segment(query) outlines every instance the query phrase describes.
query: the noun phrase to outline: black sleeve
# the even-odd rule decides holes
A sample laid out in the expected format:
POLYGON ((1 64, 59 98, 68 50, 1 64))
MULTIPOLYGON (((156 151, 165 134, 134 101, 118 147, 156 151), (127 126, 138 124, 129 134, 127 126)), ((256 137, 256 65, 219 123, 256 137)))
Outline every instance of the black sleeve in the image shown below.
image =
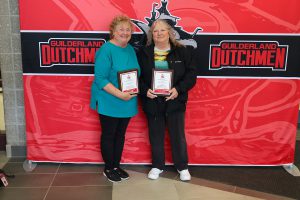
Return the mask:
POLYGON ((145 74, 143 69, 144 65, 144 62, 145 56, 142 51, 143 50, 141 50, 137 52, 137 56, 139 64, 141 71, 141 73, 139 79, 139 85, 140 95, 146 96, 147 94, 147 92, 149 88, 149 85, 148 87, 145 81, 145 74))
POLYGON ((186 71, 184 76, 178 83, 175 87, 178 93, 188 92, 194 86, 196 82, 197 77, 196 74, 196 64, 194 54, 195 50, 193 48, 191 48, 187 47, 183 48, 183 53, 180 55, 183 55, 186 69, 186 71))

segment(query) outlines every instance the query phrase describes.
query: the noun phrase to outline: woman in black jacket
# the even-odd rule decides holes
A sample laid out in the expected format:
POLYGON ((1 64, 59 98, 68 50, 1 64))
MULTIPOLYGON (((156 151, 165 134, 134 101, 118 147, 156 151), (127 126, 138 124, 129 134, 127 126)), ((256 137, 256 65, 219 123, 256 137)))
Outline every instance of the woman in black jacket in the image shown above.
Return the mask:
POLYGON ((187 99, 188 99, 188 91, 195 85, 196 79, 196 67, 193 63, 192 53, 192 49, 189 49, 176 41, 174 29, 164 20, 159 19, 154 22, 149 31, 147 36, 148 38, 147 45, 139 51, 138 55, 139 63, 141 68, 140 85, 140 93, 143 109, 147 117, 152 156, 152 168, 148 174, 148 178, 153 179, 157 179, 164 169, 165 163, 164 143, 165 133, 165 127, 167 126, 170 136, 173 162, 180 175, 181 181, 187 181, 192 178, 188 170, 188 161, 187 148, 184 129, 184 122, 187 99), (169 92, 169 96, 159 96, 153 92, 151 85, 152 83, 153 69, 166 69, 173 70, 173 85, 169 92))

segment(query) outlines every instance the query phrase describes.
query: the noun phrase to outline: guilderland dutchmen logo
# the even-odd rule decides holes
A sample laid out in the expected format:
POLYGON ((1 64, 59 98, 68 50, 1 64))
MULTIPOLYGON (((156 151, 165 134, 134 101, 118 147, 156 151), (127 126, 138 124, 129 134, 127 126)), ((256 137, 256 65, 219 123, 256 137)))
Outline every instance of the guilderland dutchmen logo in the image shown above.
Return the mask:
POLYGON ((267 68, 273 71, 286 71, 287 60, 288 50, 288 45, 279 45, 278 41, 246 41, 226 40, 219 43, 210 45, 209 70, 220 70, 226 68, 247 68, 245 69, 254 68, 267 68))
POLYGON ((105 43, 105 39, 89 38, 51 38, 46 42, 39 42, 39 49, 40 67, 51 67, 55 65, 79 65, 90 66, 94 65, 94 60, 95 52, 105 43))
POLYGON ((197 48, 197 43, 193 38, 198 32, 203 30, 203 29, 199 27, 195 28, 194 32, 191 34, 183 30, 181 26, 177 26, 177 20, 180 20, 180 18, 175 16, 171 15, 167 7, 168 1, 164 0, 161 1, 161 5, 158 9, 158 4, 153 2, 152 7, 151 18, 144 17, 147 22, 147 23, 133 19, 132 18, 132 22, 143 32, 143 38, 138 42, 133 45, 138 48, 145 43, 147 33, 151 26, 155 20, 160 19, 166 20, 169 25, 174 29, 175 33, 175 37, 177 41, 187 46, 192 46, 193 48, 197 48))

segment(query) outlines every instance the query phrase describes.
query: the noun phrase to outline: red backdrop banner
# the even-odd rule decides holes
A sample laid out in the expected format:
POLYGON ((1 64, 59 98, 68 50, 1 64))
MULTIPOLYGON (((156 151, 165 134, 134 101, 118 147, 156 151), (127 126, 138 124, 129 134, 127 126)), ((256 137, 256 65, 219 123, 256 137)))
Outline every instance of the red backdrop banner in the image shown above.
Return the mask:
MULTIPOLYGON (((186 133, 190 164, 233 165, 280 165, 294 163, 295 143, 300 95, 300 62, 297 53, 300 47, 300 15, 297 9, 300 5, 300 1, 294 0, 286 2, 279 0, 247 0, 229 1, 225 0, 155 1, 92 0, 88 2, 80 0, 20 0, 20 21, 22 45, 24 93, 26 119, 27 159, 35 161, 72 162, 86 162, 95 163, 102 162, 100 151, 100 141, 101 129, 97 113, 89 108, 90 88, 93 78, 93 51, 108 39, 108 24, 115 15, 125 13, 132 19, 137 27, 131 43, 137 48, 142 44, 144 34, 153 19, 165 15, 170 16, 174 21, 174 26, 183 41, 194 47, 199 55, 198 77, 196 86, 190 91, 186 114, 186 133), (236 48, 242 53, 246 44, 250 43, 254 45, 266 44, 270 46, 256 50, 253 45, 250 50, 261 55, 258 65, 239 66, 223 65, 217 70, 210 70, 210 60, 213 55, 210 47, 220 45, 225 43, 238 45, 243 42, 243 49, 236 48), (285 48, 285 52, 280 52, 282 65, 279 70, 271 65, 275 59, 272 52, 278 52, 278 48, 285 48), (43 59, 51 59, 46 67, 43 63, 43 59), (80 39, 81 43, 74 43, 80 39)), ((128 128, 122 160, 123 163, 151 163, 151 155, 146 122, 143 112, 139 107, 139 114, 131 120, 128 128)), ((166 160, 172 162, 168 137, 166 143, 166 160)), ((242 55, 238 60, 245 59, 242 55)))

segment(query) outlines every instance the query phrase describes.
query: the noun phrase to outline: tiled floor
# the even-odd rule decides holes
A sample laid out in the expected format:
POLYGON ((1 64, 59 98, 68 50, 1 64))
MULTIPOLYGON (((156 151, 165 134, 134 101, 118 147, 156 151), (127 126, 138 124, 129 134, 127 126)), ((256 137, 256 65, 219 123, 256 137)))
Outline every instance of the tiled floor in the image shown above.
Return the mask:
MULTIPOLYGON (((219 168, 215 167, 191 167, 192 180, 189 182, 181 182, 176 171, 170 166, 163 172, 161 177, 157 180, 149 180, 146 176, 150 168, 149 166, 137 165, 128 165, 122 166, 130 173, 130 179, 119 183, 111 183, 102 175, 103 165, 89 164, 43 163, 38 163, 35 169, 29 172, 24 170, 24 164, 25 158, 16 158, 8 159, 4 152, 0 152, 0 168, 11 174, 15 174, 15 178, 9 178, 9 186, 0 188, 0 200, 88 200, 220 200, 244 200, 267 199, 273 200, 280 199, 292 199, 285 196, 279 196, 274 194, 261 192, 254 190, 244 188, 242 187, 255 188, 260 188, 256 184, 265 181, 268 187, 273 187, 280 189, 283 194, 293 190, 297 197, 299 192, 299 198, 292 198, 295 199, 300 199, 300 177, 293 177, 286 172, 281 167, 273 168, 254 168, 255 170, 243 167, 224 168, 221 173, 219 168), (239 186, 236 181, 229 181, 225 184, 224 178, 231 179, 239 178, 242 182, 243 187, 239 186), (276 176, 276 181, 269 178, 276 176), (292 184, 283 188, 283 185, 287 185, 292 182, 292 184), (218 175, 213 180, 212 175, 218 175), (252 174, 248 172, 252 170, 252 174)), ((299 155, 295 160, 299 163, 298 159, 299 155)), ((297 139, 300 134, 299 129, 297 139)))
MULTIPOLYGON (((0 188, 0 199, 4 200, 65 200, 144 200, 212 200, 216 199, 227 200, 281 199, 288 199, 288 198, 237 187, 238 186, 228 185, 199 178, 193 177, 191 182, 180 182, 178 174, 172 167, 167 167, 167 169, 158 180, 150 180, 145 177, 149 170, 149 166, 134 165, 128 165, 124 166, 130 174, 130 179, 122 182, 113 184, 107 180, 102 174, 103 166, 94 164, 70 164, 48 163, 38 163, 37 167, 31 172, 25 172, 23 168, 23 163, 24 159, 11 159, 6 164, 4 168, 7 172, 15 174, 15 178, 9 179, 9 186, 5 188, 0 188)), ((0 159, 2 166, 7 160, 3 153, 0 159)))

